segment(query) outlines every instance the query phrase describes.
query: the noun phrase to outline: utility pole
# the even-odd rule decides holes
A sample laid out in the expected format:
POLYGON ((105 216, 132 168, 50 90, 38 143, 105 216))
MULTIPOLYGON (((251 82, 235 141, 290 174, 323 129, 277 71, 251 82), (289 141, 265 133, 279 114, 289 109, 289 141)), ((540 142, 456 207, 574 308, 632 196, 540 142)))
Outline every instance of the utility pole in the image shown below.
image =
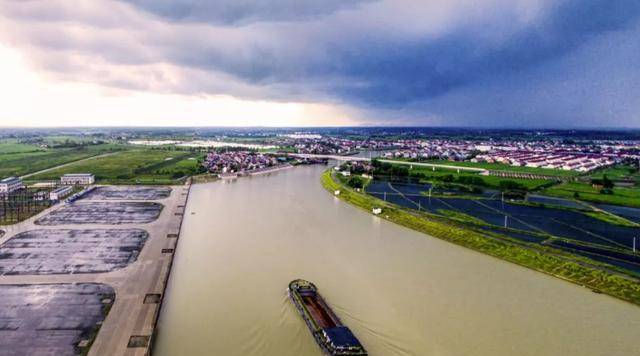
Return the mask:
POLYGON ((634 237, 633 240, 633 253, 636 253, 636 237, 634 237))

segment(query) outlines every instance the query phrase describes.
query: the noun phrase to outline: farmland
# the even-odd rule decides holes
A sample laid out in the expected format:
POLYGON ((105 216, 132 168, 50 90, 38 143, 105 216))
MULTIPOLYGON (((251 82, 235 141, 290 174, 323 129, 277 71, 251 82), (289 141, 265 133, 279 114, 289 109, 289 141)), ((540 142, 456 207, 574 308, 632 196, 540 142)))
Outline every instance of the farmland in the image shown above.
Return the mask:
POLYGON ((186 151, 170 150, 137 149, 119 152, 115 154, 90 160, 79 162, 30 177, 31 180, 51 180, 59 178, 62 174, 90 172, 94 174, 98 182, 103 183, 124 184, 128 183, 161 184, 170 184, 175 183, 177 179, 200 172, 199 161, 203 154, 186 151))
MULTIPOLYGON (((98 145, 90 145, 66 148, 45 149, 34 151, 27 151, 11 153, 4 153, 0 154, 0 177, 13 176, 19 176, 83 159, 111 152, 115 152, 124 149, 122 146, 111 144, 102 144, 98 145)), ((14 149, 20 147, 26 149, 26 146, 17 146, 13 144, 14 149)))
POLYGON ((0 142, 0 154, 22 153, 27 152, 33 152, 39 150, 39 146, 31 144, 21 143, 14 139, 6 139, 1 141, 0 142))

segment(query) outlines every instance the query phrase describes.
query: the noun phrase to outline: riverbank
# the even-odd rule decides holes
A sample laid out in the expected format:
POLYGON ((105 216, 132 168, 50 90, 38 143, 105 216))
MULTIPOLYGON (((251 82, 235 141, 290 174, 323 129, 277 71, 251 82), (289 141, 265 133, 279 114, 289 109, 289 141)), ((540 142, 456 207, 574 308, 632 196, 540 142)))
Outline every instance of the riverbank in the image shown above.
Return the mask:
POLYGON ((526 267, 584 286, 598 292, 604 293, 640 306, 640 286, 636 281, 582 264, 559 255, 552 254, 543 250, 551 248, 536 248, 509 243, 505 241, 491 238, 477 232, 430 219, 419 213, 411 213, 396 206, 355 191, 338 182, 333 176, 330 169, 321 176, 321 182, 325 189, 332 193, 340 189, 339 198, 371 213, 373 208, 382 208, 382 212, 379 216, 392 222, 429 235, 526 267))

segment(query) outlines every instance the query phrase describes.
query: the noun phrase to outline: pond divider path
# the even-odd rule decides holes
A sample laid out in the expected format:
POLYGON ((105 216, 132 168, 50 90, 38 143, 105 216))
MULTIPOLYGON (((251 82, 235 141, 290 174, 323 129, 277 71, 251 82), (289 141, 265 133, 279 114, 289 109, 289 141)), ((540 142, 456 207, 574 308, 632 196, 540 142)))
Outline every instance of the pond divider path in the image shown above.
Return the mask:
MULTIPOLYGON (((66 204, 57 205, 23 222, 3 228, 7 233, 0 237, 0 246, 14 236, 27 231, 46 229, 126 229, 134 228, 145 230, 149 235, 137 259, 125 267, 101 273, 36 274, 24 275, 0 275, 0 285, 42 285, 49 284, 72 285, 78 283, 98 283, 112 287, 115 292, 115 300, 88 353, 89 356, 110 355, 148 355, 152 344, 160 308, 169 276, 191 186, 190 182, 182 186, 173 186, 170 196, 153 201, 163 205, 162 209, 157 219, 146 223, 132 223, 112 224, 92 223, 72 224, 64 222, 59 225, 43 227, 33 223, 38 219, 66 206, 66 204)), ((140 202, 140 200, 124 200, 118 202, 140 202)))

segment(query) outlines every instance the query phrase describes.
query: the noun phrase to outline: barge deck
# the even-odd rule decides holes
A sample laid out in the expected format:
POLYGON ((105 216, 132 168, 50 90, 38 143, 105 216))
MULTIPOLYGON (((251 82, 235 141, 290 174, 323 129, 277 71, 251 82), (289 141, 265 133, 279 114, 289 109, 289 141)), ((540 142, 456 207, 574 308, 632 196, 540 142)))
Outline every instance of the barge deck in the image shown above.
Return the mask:
POLYGON ((327 304, 317 291, 316 287, 313 283, 299 279, 292 281, 289 285, 289 294, 291 299, 307 325, 318 344, 327 355, 334 356, 366 356, 367 352, 349 328, 344 325, 327 304))

